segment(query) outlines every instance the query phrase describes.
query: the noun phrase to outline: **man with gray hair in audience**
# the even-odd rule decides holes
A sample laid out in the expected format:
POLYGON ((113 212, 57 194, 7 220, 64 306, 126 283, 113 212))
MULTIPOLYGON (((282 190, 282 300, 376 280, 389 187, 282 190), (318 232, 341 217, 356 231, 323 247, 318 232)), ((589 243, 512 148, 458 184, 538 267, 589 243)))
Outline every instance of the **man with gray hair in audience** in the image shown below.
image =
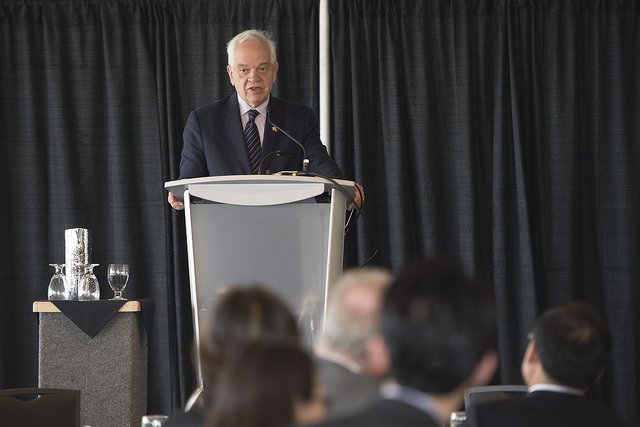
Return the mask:
POLYGON ((385 293, 380 313, 380 331, 393 376, 393 381, 382 385, 379 397, 360 411, 340 417, 335 417, 316 425, 316 427, 442 427, 449 424, 451 413, 460 409, 464 399, 464 388, 487 384, 494 375, 498 360, 497 351, 495 300, 491 288, 475 277, 467 276, 459 263, 449 257, 416 260, 402 269, 385 293))
POLYGON ((331 417, 347 414, 360 409, 378 397, 380 384, 389 371, 389 360, 384 350, 384 344, 378 331, 380 311, 385 292, 393 277, 389 271, 379 266, 346 271, 341 280, 332 286, 323 335, 315 349, 319 373, 326 389, 329 404, 327 413, 331 417))

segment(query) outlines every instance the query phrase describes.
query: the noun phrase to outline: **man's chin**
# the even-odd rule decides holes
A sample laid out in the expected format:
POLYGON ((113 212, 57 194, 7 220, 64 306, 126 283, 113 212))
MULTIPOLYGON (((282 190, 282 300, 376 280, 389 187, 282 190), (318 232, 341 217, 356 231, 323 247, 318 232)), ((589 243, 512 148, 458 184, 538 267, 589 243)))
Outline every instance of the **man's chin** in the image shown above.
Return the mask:
POLYGON ((264 103, 267 99, 267 97, 262 95, 260 96, 255 95, 253 96, 247 96, 244 101, 252 107, 255 108, 260 105, 264 103))

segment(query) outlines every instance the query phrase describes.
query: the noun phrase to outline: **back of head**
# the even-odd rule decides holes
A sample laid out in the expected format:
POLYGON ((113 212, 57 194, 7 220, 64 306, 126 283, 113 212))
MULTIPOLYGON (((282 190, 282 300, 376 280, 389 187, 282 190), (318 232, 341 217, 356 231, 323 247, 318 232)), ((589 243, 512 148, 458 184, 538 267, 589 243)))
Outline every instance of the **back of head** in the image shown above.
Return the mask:
POLYGON ((447 393, 456 389, 468 378, 487 351, 496 349, 496 323, 495 304, 491 290, 479 281, 465 276, 461 266, 452 260, 441 258, 437 259, 424 259, 409 265, 397 277, 387 292, 382 315, 382 332, 390 354, 393 372, 397 381, 402 385, 427 393, 447 393))
POLYGON ((594 307, 585 302, 574 302, 549 309, 542 314, 536 322, 533 333, 543 371, 553 380, 563 385, 580 389, 585 389, 595 383, 606 365, 612 348, 611 336, 606 324, 594 307))
POLYGON ((262 285, 253 285, 244 287, 236 287, 225 292, 221 295, 213 309, 211 322, 202 329, 200 355, 205 383, 214 383, 219 370, 241 350, 248 344, 256 340, 265 341, 282 341, 299 345, 300 337, 295 317, 286 304, 277 296, 262 285))
POLYGON ((391 273, 386 269, 374 267, 346 271, 341 280, 332 287, 332 293, 327 309, 327 317, 325 321, 322 344, 331 351, 336 351, 353 359, 357 362, 363 362, 366 358, 366 344, 368 339, 378 331, 380 312, 384 294, 392 279, 391 273))
POLYGON ((314 367, 312 359, 304 350, 297 346, 282 342, 263 342, 257 341, 247 345, 229 365, 220 377, 220 383, 216 390, 212 404, 207 411, 208 425, 216 427, 283 427, 295 423, 296 402, 309 402, 312 398, 314 387, 314 367))

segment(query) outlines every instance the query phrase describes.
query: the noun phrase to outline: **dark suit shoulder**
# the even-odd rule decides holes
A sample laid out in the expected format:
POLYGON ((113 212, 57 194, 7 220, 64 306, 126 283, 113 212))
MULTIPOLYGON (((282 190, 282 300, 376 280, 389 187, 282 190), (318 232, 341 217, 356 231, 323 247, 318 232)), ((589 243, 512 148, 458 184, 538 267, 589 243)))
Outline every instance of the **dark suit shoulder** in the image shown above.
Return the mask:
MULTIPOLYGON (((194 110, 197 113, 205 112, 206 113, 213 111, 232 108, 239 111, 239 105, 236 91, 230 95, 220 99, 212 103, 196 107, 194 110)), ((277 97, 271 96, 269 103, 272 109, 272 110, 285 109, 289 113, 292 111, 304 112, 302 113, 306 114, 313 111, 311 108, 303 104, 297 103, 277 97)))
POLYGON ((317 120, 315 114, 311 108, 307 106, 272 96, 269 103, 270 113, 271 118, 274 123, 284 128, 282 129, 295 128, 305 124, 305 126, 312 125, 317 126, 317 120))
POLYGON ((333 362, 322 358, 316 358, 318 372, 325 386, 327 396, 331 403, 328 409, 329 416, 336 416, 349 414, 361 409, 378 399, 379 395, 379 382, 376 378, 363 374, 354 373, 342 365, 333 362))
POLYGON ((237 94, 234 92, 233 94, 226 97, 218 100, 212 103, 197 107, 193 111, 199 116, 203 115, 207 115, 232 108, 236 107, 235 108, 239 116, 239 108, 237 98, 237 94))
POLYGON ((316 427, 439 427, 439 423, 424 412, 417 408, 399 401, 387 399, 380 399, 365 409, 352 415, 328 420, 323 423, 317 425, 316 427))
POLYGON ((594 401, 586 397, 562 393, 539 391, 530 394, 524 397, 519 397, 493 402, 483 403, 471 408, 468 412, 468 425, 478 427, 488 426, 495 427, 517 425, 522 427, 539 426, 551 427, 573 425, 579 425, 584 427, 617 426, 632 426, 621 418, 611 409, 599 402, 594 401))
POLYGON ((281 98, 273 96, 271 96, 270 101, 269 100, 271 106, 281 107, 289 107, 307 109, 311 110, 311 108, 303 104, 301 104, 281 98))

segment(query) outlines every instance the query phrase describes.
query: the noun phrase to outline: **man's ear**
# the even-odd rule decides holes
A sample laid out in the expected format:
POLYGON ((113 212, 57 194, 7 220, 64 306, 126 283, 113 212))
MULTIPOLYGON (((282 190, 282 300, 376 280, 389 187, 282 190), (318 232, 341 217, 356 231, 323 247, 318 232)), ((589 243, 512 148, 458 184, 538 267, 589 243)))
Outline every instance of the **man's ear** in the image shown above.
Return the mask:
POLYGON ((227 71, 230 81, 230 83, 233 85, 231 86, 236 86, 234 85, 233 76, 233 71, 230 65, 227 65, 227 71))
POLYGON ((390 355, 382 334, 376 333, 367 340, 366 347, 366 352, 367 358, 365 370, 368 374, 375 376, 385 376, 390 370, 390 355))
POLYGON ((527 385, 531 385, 535 383, 537 378, 540 374, 541 366, 540 359, 535 340, 529 342, 521 363, 521 374, 524 380, 527 385))
POLYGON ((497 369, 499 359, 497 351, 492 349, 485 352, 483 356, 471 373, 467 380, 467 387, 483 386, 489 383, 493 377, 497 369))
POLYGON ((536 342, 535 341, 531 341, 528 346, 525 353, 524 359, 529 363, 539 363, 540 360, 536 342))

